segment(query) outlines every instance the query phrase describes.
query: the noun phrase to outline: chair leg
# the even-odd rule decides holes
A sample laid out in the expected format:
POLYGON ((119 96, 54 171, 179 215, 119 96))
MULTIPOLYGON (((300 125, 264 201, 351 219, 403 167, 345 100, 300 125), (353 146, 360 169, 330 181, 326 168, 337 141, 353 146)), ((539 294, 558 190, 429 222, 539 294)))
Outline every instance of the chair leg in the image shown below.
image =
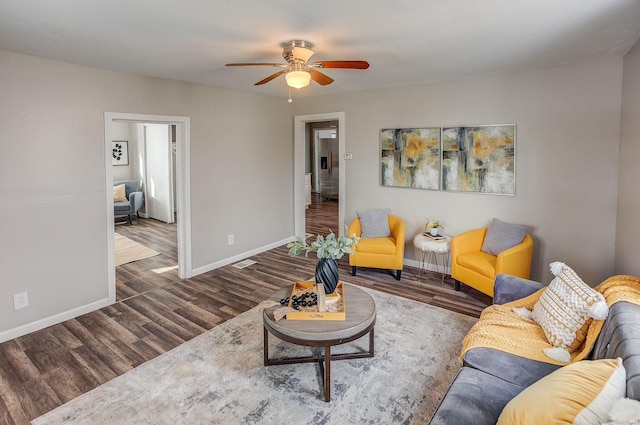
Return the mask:
POLYGON ((356 271, 357 267, 356 266, 352 266, 352 276, 356 276, 356 271))
POLYGON ((455 280, 455 286, 454 284, 455 291, 460 291, 460 282, 459 280, 455 280))
POLYGON ((128 224, 131 225, 132 225, 131 215, 130 214, 126 217, 128 217, 128 224))
POLYGON ((396 273, 396 277, 395 277, 397 281, 400 281, 401 277, 401 270, 397 270, 396 273))

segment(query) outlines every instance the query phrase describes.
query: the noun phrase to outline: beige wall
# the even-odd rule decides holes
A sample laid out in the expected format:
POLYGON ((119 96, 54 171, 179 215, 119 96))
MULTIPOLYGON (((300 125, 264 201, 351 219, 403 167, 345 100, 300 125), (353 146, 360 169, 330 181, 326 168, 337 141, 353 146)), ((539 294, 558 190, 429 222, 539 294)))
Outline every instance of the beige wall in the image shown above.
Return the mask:
POLYGON ((346 152, 353 152, 353 160, 346 161, 346 223, 350 222, 356 210, 387 207, 407 220, 407 257, 416 259, 410 239, 422 229, 427 217, 443 220, 446 234, 455 234, 474 228, 486 226, 492 217, 529 226, 536 243, 532 275, 535 279, 549 280, 548 263, 561 260, 575 269, 592 286, 613 274, 615 240, 612 236, 615 226, 618 178, 617 171, 620 106, 623 59, 609 59, 582 64, 483 78, 300 99, 294 101, 294 113, 299 115, 343 110, 346 114, 346 152), (379 134, 380 128, 490 124, 515 123, 517 127, 517 180, 515 197, 380 187, 379 134), (604 223, 608 226, 603 234, 592 230, 595 223, 604 223))
POLYGON ((0 136, 3 158, 0 174, 0 264, 2 271, 0 290, 0 338, 10 330, 105 300, 107 296, 106 208, 105 191, 112 184, 105 181, 104 112, 120 112, 183 116, 191 117, 191 148, 192 254, 193 267, 198 268, 289 237, 293 234, 292 182, 293 154, 291 106, 283 99, 205 86, 117 73, 0 51, 0 136), (14 312, 12 295, 28 290, 30 306, 14 312), (235 233, 235 245, 227 246, 227 236, 235 233))
POLYGON ((635 276, 640 276, 640 170, 639 162, 640 158, 640 42, 637 42, 624 59, 624 71, 622 95, 621 132, 619 175, 619 195, 617 217, 615 274, 629 274, 635 276))

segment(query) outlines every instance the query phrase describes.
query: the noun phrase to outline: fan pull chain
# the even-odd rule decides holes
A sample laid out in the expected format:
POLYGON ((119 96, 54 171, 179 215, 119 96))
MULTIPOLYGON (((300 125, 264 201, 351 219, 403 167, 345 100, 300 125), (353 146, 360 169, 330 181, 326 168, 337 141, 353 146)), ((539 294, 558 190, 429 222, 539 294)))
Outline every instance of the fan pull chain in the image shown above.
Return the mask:
POLYGON ((288 86, 288 103, 292 103, 291 92, 291 88, 292 87, 288 86))

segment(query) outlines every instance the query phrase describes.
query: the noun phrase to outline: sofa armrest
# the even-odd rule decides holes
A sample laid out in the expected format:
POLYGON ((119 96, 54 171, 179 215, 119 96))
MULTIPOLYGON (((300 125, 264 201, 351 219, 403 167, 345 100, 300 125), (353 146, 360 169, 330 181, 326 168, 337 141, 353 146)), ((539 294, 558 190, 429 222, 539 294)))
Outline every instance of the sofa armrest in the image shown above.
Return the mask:
POLYGON ((131 192, 129 196, 130 206, 132 213, 135 213, 139 211, 142 207, 144 203, 143 192, 139 191, 135 191, 137 192, 131 192))
POLYGON ((359 218, 355 218, 351 223, 349 228, 348 231, 348 237, 353 237, 355 236, 360 237, 362 232, 359 218))
POLYGON ((480 251, 483 243, 487 228, 481 228, 468 231, 453 237, 451 241, 451 251, 454 256, 469 252, 476 252, 480 251))
POLYGON ((526 235, 522 243, 501 252, 497 255, 496 264, 496 273, 500 273, 507 274, 524 278, 529 278, 530 275, 531 261, 533 253, 533 239, 528 235, 526 235))
POLYGON ((541 283, 534 281, 510 275, 499 273, 496 277, 494 285, 494 304, 503 304, 523 298, 532 294, 544 287, 541 283))
POLYGON ((390 230, 393 238, 396 242, 396 254, 404 256, 404 248, 406 236, 406 225, 404 221, 398 217, 389 215, 390 226, 390 230))

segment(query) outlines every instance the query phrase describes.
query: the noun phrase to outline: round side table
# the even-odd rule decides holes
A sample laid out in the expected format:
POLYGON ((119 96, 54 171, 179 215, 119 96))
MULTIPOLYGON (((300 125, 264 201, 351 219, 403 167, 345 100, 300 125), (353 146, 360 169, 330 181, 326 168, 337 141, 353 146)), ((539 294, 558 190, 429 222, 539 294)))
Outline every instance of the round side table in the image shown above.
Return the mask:
POLYGON ((438 256, 443 256, 442 274, 441 283, 444 283, 444 279, 446 275, 446 269, 449 262, 450 242, 450 238, 445 235, 445 239, 439 240, 435 240, 421 233, 420 233, 414 237, 413 242, 415 247, 421 254, 421 259, 419 279, 420 280, 423 271, 426 267, 427 271, 433 262, 435 262, 435 270, 437 273, 439 267, 438 256), (428 257, 428 261, 425 267, 425 261, 428 257))

